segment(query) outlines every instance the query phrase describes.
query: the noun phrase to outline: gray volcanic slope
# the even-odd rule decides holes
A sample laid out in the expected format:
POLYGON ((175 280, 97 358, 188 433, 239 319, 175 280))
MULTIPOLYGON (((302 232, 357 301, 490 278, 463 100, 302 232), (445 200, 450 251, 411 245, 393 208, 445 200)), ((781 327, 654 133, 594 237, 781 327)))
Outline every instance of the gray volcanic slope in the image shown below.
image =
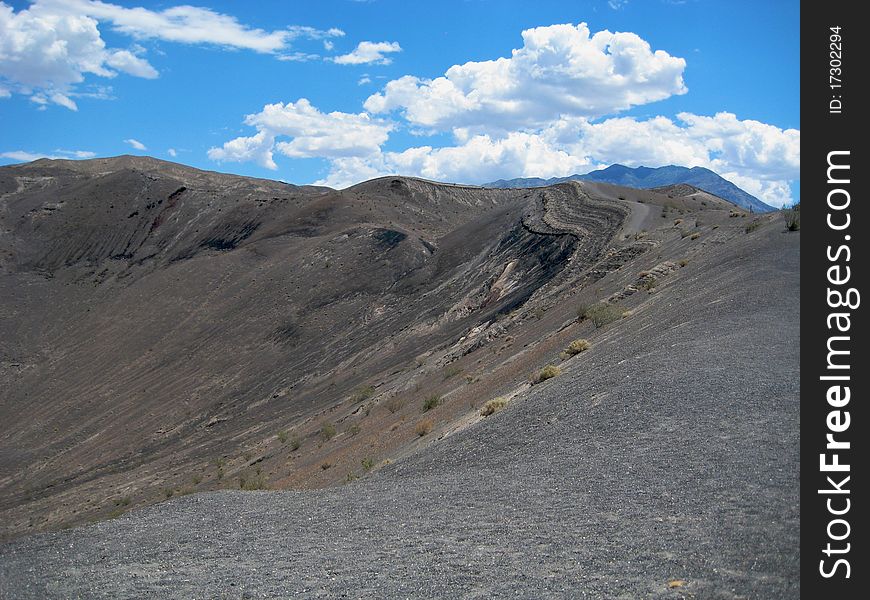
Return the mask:
POLYGON ((653 295, 629 318, 601 331, 590 350, 563 364, 563 375, 522 392, 506 409, 343 487, 290 492, 212 492, 175 499, 87 527, 26 537, 0 547, 0 596, 12 598, 183 597, 187 598, 348 597, 795 598, 799 596, 798 407, 799 235, 768 227, 733 244, 710 245, 717 251, 699 254, 662 290, 653 295))

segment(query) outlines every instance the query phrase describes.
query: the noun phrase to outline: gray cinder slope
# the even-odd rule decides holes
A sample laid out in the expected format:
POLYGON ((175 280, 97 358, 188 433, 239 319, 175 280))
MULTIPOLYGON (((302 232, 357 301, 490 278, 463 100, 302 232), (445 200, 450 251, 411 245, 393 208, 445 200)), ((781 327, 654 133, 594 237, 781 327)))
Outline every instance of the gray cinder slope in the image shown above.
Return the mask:
POLYGON ((93 526, 26 538, 0 548, 0 596, 22 598, 71 597, 477 597, 670 598, 688 594, 698 598, 793 598, 799 596, 798 411, 799 234, 782 234, 771 227, 768 235, 755 235, 692 262, 668 288, 653 295, 643 309, 605 332, 590 350, 569 362, 564 375, 534 388, 505 411, 354 484, 327 490, 287 493, 210 493, 178 499, 93 526), (686 586, 668 590, 671 579, 685 580, 686 586))

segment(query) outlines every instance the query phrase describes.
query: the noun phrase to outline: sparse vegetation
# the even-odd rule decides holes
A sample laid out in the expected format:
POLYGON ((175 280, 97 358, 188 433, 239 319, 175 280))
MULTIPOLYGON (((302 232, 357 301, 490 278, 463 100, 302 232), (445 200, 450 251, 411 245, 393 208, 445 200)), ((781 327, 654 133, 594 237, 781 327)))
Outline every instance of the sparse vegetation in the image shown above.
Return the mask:
POLYGON ((357 403, 362 402, 374 396, 376 392, 375 388, 369 385, 358 387, 354 393, 352 397, 352 402, 357 403))
POLYGON ((362 466, 365 471, 369 471, 374 467, 375 463, 374 459, 368 458, 364 458, 360 461, 362 466))
POLYGON ((693 233, 689 236, 690 240, 696 240, 701 237, 701 233, 697 232, 693 233))
POLYGON ((532 377, 532 384, 538 384, 542 382, 555 377, 561 374, 561 369, 554 365, 548 365, 544 367, 532 377))
POLYGON ((358 435, 361 431, 361 427, 357 424, 356 424, 349 426, 346 431, 350 436, 354 436, 358 435))
POLYGON ((301 440, 298 436, 294 436, 291 441, 290 443, 290 447, 291 451, 295 451, 299 449, 301 446, 301 440))
POLYGON ((321 427, 320 432, 320 436, 323 440, 328 441, 332 439, 336 434, 336 429, 334 425, 330 422, 325 422, 321 427))
POLYGON ((321 469, 325 471, 326 470, 330 469, 333 465, 333 463, 327 461, 320 464, 321 469))
POLYGON ((688 259, 684 258, 678 261, 678 264, 681 268, 686 266, 688 265, 690 261, 688 259))
POLYGON ((456 365, 448 365, 444 370, 444 381, 462 373, 463 369, 456 365))
POLYGON ((640 287, 646 291, 651 292, 658 284, 658 280, 653 277, 649 277, 644 279, 640 282, 640 287))
POLYGON ((426 419, 419 421, 415 428, 415 433, 420 437, 424 436, 431 432, 433 428, 433 422, 429 419, 426 419))
POLYGON ((506 406, 508 402, 506 398, 500 397, 496 397, 498 398, 491 399, 486 402, 480 412, 481 416, 489 416, 500 410, 506 406))
POLYGON ((247 491, 250 491, 266 489, 266 484, 265 479, 260 468, 257 468, 256 472, 252 475, 248 474, 242 474, 239 478, 239 489, 247 491))
POLYGON ((131 500, 130 496, 124 496, 115 500, 114 505, 120 507, 125 507, 130 505, 131 501, 131 500))
POLYGON ((800 231, 800 203, 797 203, 789 209, 783 211, 785 217, 786 227, 787 231, 800 231))
POLYGON ((568 356, 573 356, 579 354, 584 351, 591 347, 591 343, 586 339, 577 339, 572 341, 564 351, 568 356))
POLYGON ((760 227, 762 223, 761 224, 761 220, 756 219, 749 223, 745 228, 745 233, 750 233, 754 231, 760 227))
POLYGON ((283 444, 287 442, 288 438, 288 433, 285 431, 280 431, 277 435, 278 440, 283 444))
POLYGON ((427 412, 435 408, 439 405, 441 401, 441 397, 437 395, 432 395, 425 400, 423 404, 423 412, 427 412))
POLYGON ((405 399, 399 396, 395 396, 390 398, 385 402, 385 406, 391 414, 394 414, 403 408, 405 404, 405 399))
POLYGON ((596 328, 598 328, 615 321, 621 318, 622 312, 617 306, 604 302, 600 302, 587 308, 584 313, 584 318, 592 321, 596 328))
POLYGON ((174 494, 174 490, 171 488, 164 488, 163 490, 163 494, 166 499, 167 499, 171 498, 174 494))
POLYGON ((193 484, 195 485, 199 485, 200 484, 202 480, 202 476, 199 474, 195 474, 191 479, 193 484))

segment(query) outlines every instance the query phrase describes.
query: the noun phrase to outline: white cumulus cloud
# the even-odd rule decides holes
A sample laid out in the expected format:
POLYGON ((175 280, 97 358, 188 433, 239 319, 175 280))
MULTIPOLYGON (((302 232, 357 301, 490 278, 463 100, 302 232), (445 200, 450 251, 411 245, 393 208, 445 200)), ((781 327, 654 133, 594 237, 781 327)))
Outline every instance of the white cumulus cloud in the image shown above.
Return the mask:
POLYGON ((30 162, 41 158, 56 159, 88 159, 96 156, 96 152, 81 150, 67 150, 59 149, 51 153, 46 153, 18 150, 0 152, 0 158, 13 160, 19 162, 30 162))
POLYGON ((167 154, 172 157, 177 157, 177 152, 174 148, 170 148, 167 150, 167 154))
POLYGON ((371 155, 380 151, 380 146, 387 141, 392 125, 375 119, 365 113, 321 112, 306 99, 302 98, 295 102, 267 104, 261 112, 247 115, 244 123, 257 129, 257 133, 251 136, 236 138, 208 151, 208 156, 215 161, 252 161, 272 170, 278 168, 273 159, 274 150, 292 158, 308 158, 313 157, 336 158, 371 155), (275 141, 280 137, 286 137, 290 140, 275 141))
POLYGON ((147 150, 147 147, 141 142, 133 138, 128 139, 122 140, 135 149, 141 151, 147 150))
POLYGON ((512 132, 500 137, 483 134, 473 134, 461 129, 455 131, 455 145, 442 147, 420 146, 397 152, 373 153, 366 157, 332 160, 329 176, 316 183, 341 188, 375 176, 398 173, 438 180, 478 184, 504 178, 525 177, 558 177, 587 172, 598 167, 619 163, 629 166, 663 166, 671 164, 709 168, 771 205, 781 206, 789 202, 791 197, 789 182, 799 179, 800 154, 800 135, 798 130, 782 129, 750 120, 739 120, 731 113, 718 113, 711 118, 682 112, 677 122, 662 116, 641 120, 623 116, 594 123, 583 117, 563 118, 536 132, 512 132))
POLYGON ((296 39, 322 40, 343 36, 344 32, 336 28, 325 29, 297 26, 269 31, 241 24, 235 17, 204 8, 185 5, 156 10, 139 7, 127 7, 96 0, 36 0, 28 7, 19 11, 0 0, 0 99, 16 92, 30 97, 42 108, 53 103, 75 111, 74 90, 89 75, 110 78, 122 73, 151 80, 160 74, 144 56, 145 49, 135 43, 128 49, 107 47, 98 27, 104 23, 115 31, 137 40, 156 39, 177 43, 214 45, 222 48, 247 50, 273 55, 283 60, 311 60, 319 55, 289 51, 290 45, 296 39))
POLYGON ((512 51, 511 57, 451 66, 442 77, 429 80, 409 75, 389 82, 382 92, 369 96, 364 106, 371 113, 398 111, 412 124, 442 130, 458 127, 473 127, 483 130, 509 130, 543 126, 563 115, 595 117, 618 112, 639 105, 687 92, 682 75, 687 62, 662 50, 652 50, 649 43, 633 33, 602 31, 592 34, 585 23, 546 26, 522 31, 523 47, 512 51))
POLYGON ((333 59, 335 63, 346 65, 371 64, 378 64, 385 65, 391 63, 391 59, 384 54, 400 52, 402 49, 398 42, 381 42, 361 41, 352 52, 338 56, 333 59))

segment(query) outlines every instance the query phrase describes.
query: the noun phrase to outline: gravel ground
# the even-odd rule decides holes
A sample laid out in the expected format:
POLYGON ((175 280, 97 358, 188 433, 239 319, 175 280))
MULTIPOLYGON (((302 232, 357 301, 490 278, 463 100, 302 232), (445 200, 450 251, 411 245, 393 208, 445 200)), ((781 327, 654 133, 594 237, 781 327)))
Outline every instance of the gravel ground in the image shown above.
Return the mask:
POLYGON ((501 597, 782 599, 799 597, 799 235, 767 230, 726 248, 712 258, 693 262, 673 282, 656 291, 636 314, 600 334, 593 348, 568 362, 561 376, 540 385, 501 412, 371 476, 339 488, 301 492, 217 492, 179 498, 102 523, 56 533, 30 536, 0 547, 0 598, 214 598, 501 597))

